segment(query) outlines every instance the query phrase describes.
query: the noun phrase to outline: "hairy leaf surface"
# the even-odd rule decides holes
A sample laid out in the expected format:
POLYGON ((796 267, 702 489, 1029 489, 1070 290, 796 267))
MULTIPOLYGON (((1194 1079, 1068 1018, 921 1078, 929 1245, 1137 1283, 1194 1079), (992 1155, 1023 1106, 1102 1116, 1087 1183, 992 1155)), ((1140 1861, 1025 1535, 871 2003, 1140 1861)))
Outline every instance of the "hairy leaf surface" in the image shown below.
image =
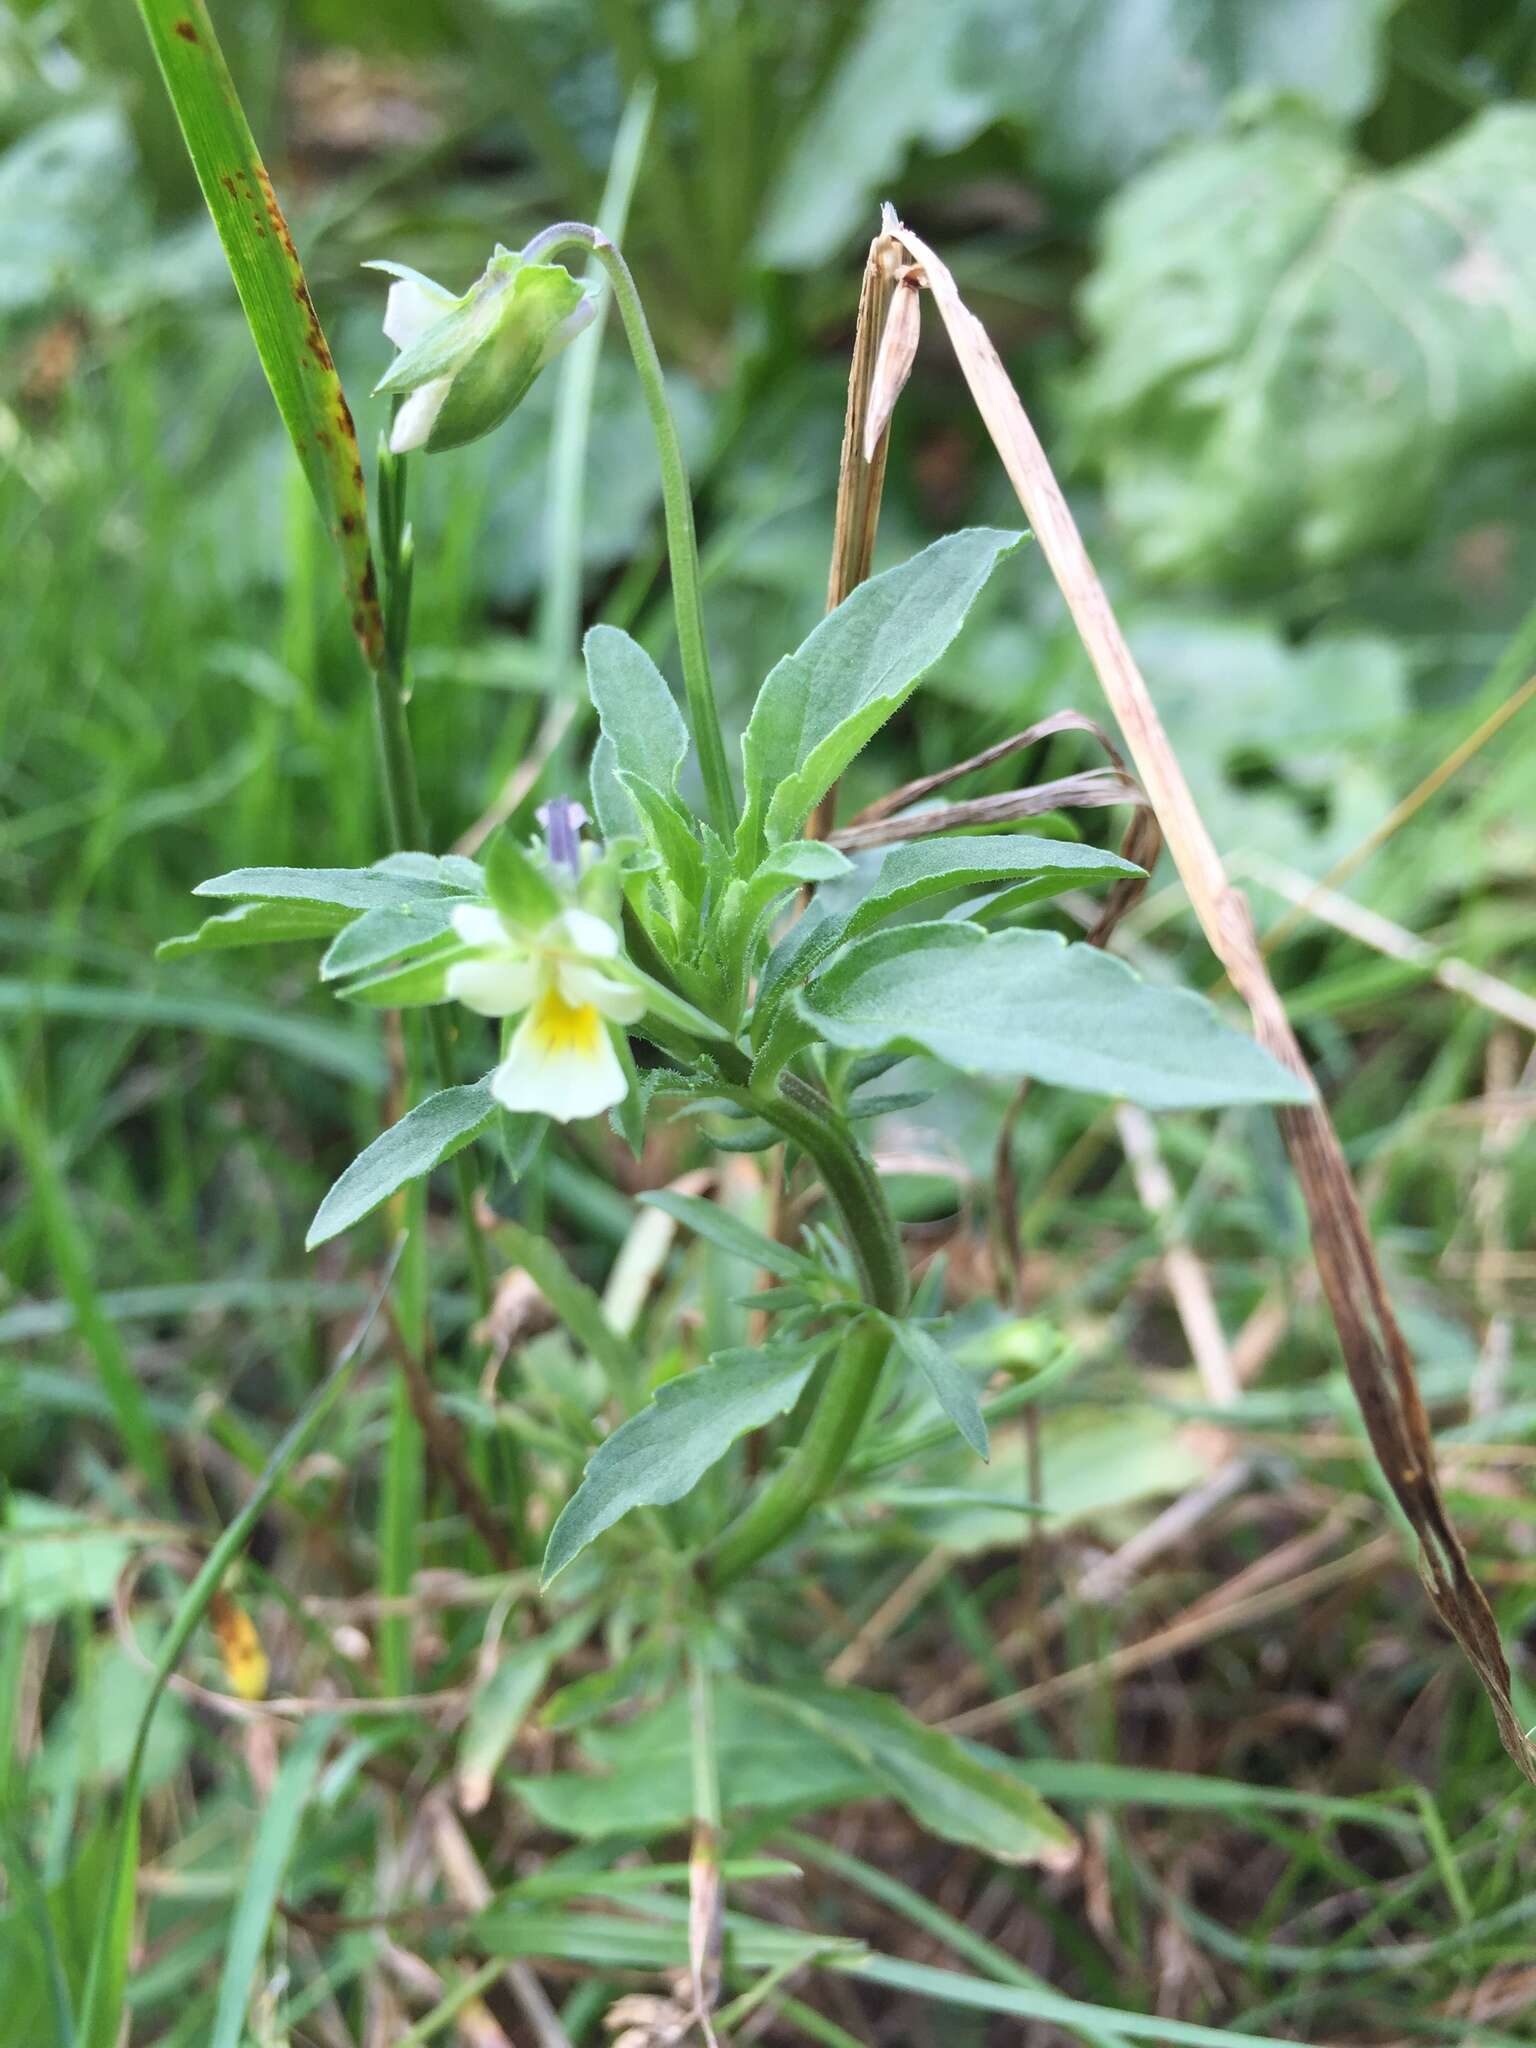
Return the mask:
POLYGON ((546 1585, 596 1537, 636 1506, 665 1504, 683 1498, 740 1436, 785 1412, 793 1404, 816 1362, 820 1347, 727 1351, 705 1366, 662 1385, 648 1406, 616 1429, 590 1459, 583 1480, 554 1525, 544 1559, 543 1580, 546 1585))
POLYGON ((495 1109, 488 1076, 476 1083, 444 1089, 426 1098, 365 1149, 333 1184, 317 1211, 306 1238, 306 1248, 313 1249, 359 1221, 399 1189, 454 1155, 489 1126, 495 1109))
POLYGON ((948 647, 997 563, 1027 537, 1018 533, 980 527, 945 537, 905 563, 862 584, 817 626, 799 649, 779 662, 763 685, 742 740, 747 803, 740 841, 750 865, 755 867, 762 840, 776 846, 797 836, 816 803, 948 647))
POLYGON ((1091 1093, 1128 1098, 1150 1109, 1200 1108, 1240 1102, 1304 1101, 1303 1085, 1251 1039, 1227 1026, 1208 1002, 1193 993, 1144 983, 1122 962, 1086 945, 1069 945, 1052 933, 1014 929, 988 934, 975 924, 949 923, 902 927, 857 941, 795 997, 804 1023, 829 1043, 852 1050, 927 1052, 961 1071, 1038 1080, 1091 1093))

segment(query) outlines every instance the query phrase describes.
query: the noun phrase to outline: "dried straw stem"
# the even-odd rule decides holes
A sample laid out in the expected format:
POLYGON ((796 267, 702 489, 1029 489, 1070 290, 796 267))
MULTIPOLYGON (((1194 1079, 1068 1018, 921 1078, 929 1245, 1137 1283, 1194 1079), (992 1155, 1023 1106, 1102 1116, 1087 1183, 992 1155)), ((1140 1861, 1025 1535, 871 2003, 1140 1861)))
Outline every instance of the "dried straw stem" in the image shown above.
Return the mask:
MULTIPOLYGON (((964 304, 946 266, 921 239, 888 217, 886 227, 922 267, 974 398, 1099 678, 1207 939, 1250 1011, 1258 1040, 1287 1066, 1310 1083, 1309 1070, 1266 968, 1245 899, 1231 887, 1145 684, 1034 429, 985 329, 964 304)), ((1507 1751, 1527 1778, 1536 1783, 1536 1757, 1511 1703, 1509 1671, 1492 1612, 1472 1573, 1437 1483, 1432 1442, 1411 1359, 1391 1307, 1358 1196, 1327 1112, 1315 1094, 1307 1105, 1277 1112, 1310 1217, 1315 1255, 1348 1372, 1376 1457, 1420 1543, 1424 1575, 1438 1612, 1459 1641, 1487 1692, 1507 1751)))

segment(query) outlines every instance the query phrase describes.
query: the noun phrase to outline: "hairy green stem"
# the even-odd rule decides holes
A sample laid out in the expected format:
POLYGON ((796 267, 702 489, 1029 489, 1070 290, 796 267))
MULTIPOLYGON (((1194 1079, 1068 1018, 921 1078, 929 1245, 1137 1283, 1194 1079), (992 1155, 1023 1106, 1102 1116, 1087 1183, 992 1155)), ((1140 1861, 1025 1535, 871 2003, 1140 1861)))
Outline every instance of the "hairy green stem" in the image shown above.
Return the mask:
MULTIPOLYGON (((716 1591, 733 1581, 795 1530, 814 1506, 832 1490, 847 1463, 876 1392, 890 1342, 885 1324, 873 1318, 853 1324, 825 1379, 805 1431, 789 1456, 722 1536, 705 1572, 716 1591)), ((853 1248, 863 1295, 873 1308, 898 1317, 908 1304, 908 1280, 897 1226, 871 1161, 844 1122, 815 1091, 793 1076, 785 1076, 779 1092, 769 1099, 740 1089, 731 1091, 807 1152, 816 1165, 853 1248)))
POLYGON ((699 757, 711 823, 727 841, 735 834, 737 808, 712 684, 702 610, 701 577, 687 469, 666 391, 661 365, 634 280, 616 244, 599 229, 586 223, 560 222, 540 232, 521 251, 525 262, 546 262, 566 248, 582 247, 592 254, 608 274, 650 417, 658 451, 678 637, 690 726, 699 757))
POLYGON ((875 1394, 890 1342, 885 1326, 871 1319, 853 1324, 824 1382, 805 1432, 781 1468, 771 1477, 722 1536, 705 1571, 711 1589, 721 1591, 794 1532, 814 1506, 830 1492, 847 1461, 875 1394))

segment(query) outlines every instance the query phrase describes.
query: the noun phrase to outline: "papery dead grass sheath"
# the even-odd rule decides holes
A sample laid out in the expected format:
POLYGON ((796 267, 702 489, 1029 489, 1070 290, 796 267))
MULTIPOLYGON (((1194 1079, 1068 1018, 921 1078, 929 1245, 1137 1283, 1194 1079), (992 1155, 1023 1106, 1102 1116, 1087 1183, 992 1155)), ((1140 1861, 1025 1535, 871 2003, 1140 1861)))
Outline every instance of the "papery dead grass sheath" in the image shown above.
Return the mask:
MULTIPOLYGON (((890 230, 923 268, 971 392, 1059 587, 1118 722, 1207 940, 1251 1012, 1258 1042, 1309 1083, 1310 1072, 1265 965, 1245 899, 1231 885, 1038 437, 984 327, 966 307, 947 268, 924 241, 898 222, 890 230)), ((1316 1259, 1347 1369, 1377 1460, 1416 1536, 1431 1598, 1484 1684, 1507 1752, 1527 1778, 1536 1783, 1536 1755, 1513 1709, 1509 1672, 1494 1617, 1447 1512, 1436 1474, 1433 1446, 1409 1351, 1394 1316, 1361 1205, 1330 1118, 1314 1090, 1310 1104, 1276 1110, 1308 1210, 1316 1259)))
MULTIPOLYGON (((887 230, 895 215, 886 207, 881 230, 869 247, 858 303, 841 450, 826 609, 832 612, 871 572, 889 444, 888 424, 900 385, 890 390, 878 433, 871 433, 873 393, 902 258, 900 246, 887 230)), ((836 820, 837 788, 835 784, 818 803, 807 828, 811 837, 828 838, 836 820)), ((914 314, 918 295, 911 293, 914 314)))

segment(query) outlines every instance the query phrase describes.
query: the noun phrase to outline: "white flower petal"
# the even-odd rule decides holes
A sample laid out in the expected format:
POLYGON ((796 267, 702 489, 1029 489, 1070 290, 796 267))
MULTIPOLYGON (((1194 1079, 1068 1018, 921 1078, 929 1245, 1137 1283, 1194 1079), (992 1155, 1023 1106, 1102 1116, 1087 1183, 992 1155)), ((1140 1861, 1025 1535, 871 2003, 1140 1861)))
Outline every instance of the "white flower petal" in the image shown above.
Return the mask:
POLYGON ((454 932, 466 944, 484 949, 505 950, 512 942, 512 937, 498 912, 487 905, 467 903, 454 906, 450 919, 454 932))
POLYGON ((555 945, 563 943, 588 958, 601 960, 617 957, 620 947, 618 934, 606 921, 590 912, 573 907, 556 920, 546 935, 548 943, 555 945))
POLYGON ((411 347, 456 304, 455 297, 445 289, 417 279, 400 279, 392 284, 387 296, 383 325, 384 334, 401 352, 411 347))
POLYGON ((402 454, 423 446, 429 438, 438 415, 451 387, 452 379, 445 377, 425 383, 407 397, 395 417, 390 436, 390 450, 396 454, 402 454))
POLYGON ((645 997, 636 989, 603 973, 585 962, 566 959, 560 962, 556 971, 556 983, 562 998, 572 1006, 591 1004, 608 1020, 622 1024, 635 1023, 644 1013, 647 1006, 645 997))
POLYGON ((508 1017, 526 1009, 538 993, 541 976, 537 965, 526 957, 505 956, 457 961, 448 968, 445 980, 445 993, 483 1016, 508 1017))
POLYGON ((492 1080, 492 1095, 508 1111, 541 1113, 563 1122, 599 1113, 622 1100, 628 1089, 627 1077, 600 1016, 592 1006, 568 1007, 552 989, 525 1016, 492 1080))

